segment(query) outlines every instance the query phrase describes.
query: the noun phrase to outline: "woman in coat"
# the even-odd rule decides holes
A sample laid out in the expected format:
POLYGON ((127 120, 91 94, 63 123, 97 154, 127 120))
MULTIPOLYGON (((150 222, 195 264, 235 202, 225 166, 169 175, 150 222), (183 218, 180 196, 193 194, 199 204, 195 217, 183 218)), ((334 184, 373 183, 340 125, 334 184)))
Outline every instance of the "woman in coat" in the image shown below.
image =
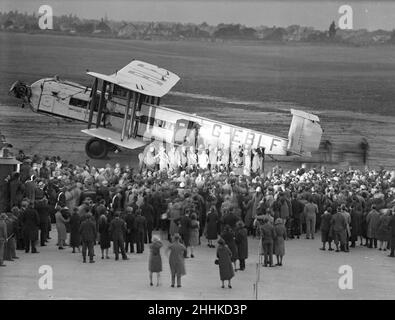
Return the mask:
POLYGON ((244 271, 245 269, 245 261, 248 257, 248 245, 247 230, 243 222, 239 221, 236 225, 235 240, 237 247, 238 257, 240 266, 240 270, 244 271))
POLYGON ((355 203, 351 211, 351 243, 352 241, 351 247, 355 247, 355 242, 359 241, 358 240, 358 237, 360 237, 360 243, 362 246, 362 221, 363 217, 362 206, 360 203, 355 203))
POLYGON ((372 204, 372 209, 368 214, 366 217, 367 229, 367 238, 369 239, 369 243, 368 247, 371 248, 373 247, 377 248, 377 231, 378 225, 380 221, 380 213, 376 210, 376 206, 372 204))
POLYGON ((198 220, 197 221, 197 216, 194 212, 191 216, 191 220, 189 232, 190 232, 189 239, 190 243, 191 254, 191 258, 194 258, 194 247, 199 245, 199 232, 200 224, 198 220))
POLYGON ((174 241, 169 246, 166 252, 170 252, 169 258, 169 262, 171 273, 171 287, 175 287, 175 278, 177 278, 177 287, 181 287, 181 277, 186 274, 184 258, 184 255, 186 255, 186 247, 180 243, 181 237, 177 232, 173 237, 174 241))
POLYGON ((182 209, 182 205, 180 199, 176 198, 173 203, 169 203, 168 210, 168 218, 170 222, 169 231, 169 239, 171 240, 175 234, 179 232, 179 227, 178 225, 181 217, 182 209))
POLYGON ((380 220, 378 224, 377 232, 378 246, 380 251, 382 250, 386 251, 388 241, 390 241, 391 234, 391 230, 389 225, 391 220, 391 213, 390 209, 388 214, 388 212, 380 216, 380 220))
POLYGON ((66 223, 69 223, 70 219, 69 218, 65 219, 61 211, 62 210, 60 206, 59 205, 56 209, 57 211, 55 215, 57 234, 58 232, 58 244, 59 250, 65 249, 63 247, 65 244, 67 237, 66 227, 66 223))
POLYGON ((234 271, 232 263, 232 253, 228 246, 226 244, 225 240, 221 238, 218 240, 217 255, 219 268, 220 278, 221 282, 222 280, 222 286, 220 287, 224 288, 224 281, 227 280, 228 282, 228 288, 232 288, 231 284, 231 280, 234 276, 234 271))
POLYGON ((208 240, 208 247, 213 248, 215 248, 215 245, 213 244, 213 240, 216 240, 218 236, 218 226, 219 218, 216 210, 214 206, 212 206, 209 211, 207 215, 206 222, 206 237, 208 240))
POLYGON ((80 251, 80 246, 81 242, 79 230, 81 221, 80 217, 78 213, 78 208, 75 207, 72 215, 70 218, 70 245, 73 249, 72 253, 75 253, 75 248, 78 248, 78 251, 80 251))
POLYGON ((111 259, 108 255, 108 249, 110 248, 111 244, 110 234, 109 229, 110 224, 106 215, 102 214, 99 218, 98 223, 99 236, 100 246, 102 254, 102 259, 104 259, 104 251, 106 254, 106 259, 111 259))
MULTIPOLYGON (((221 237, 225 242, 228 247, 231 251, 232 252, 232 256, 231 258, 233 263, 236 264, 236 260, 238 259, 236 242, 235 241, 234 233, 232 229, 229 225, 225 225, 224 229, 221 235, 221 237)), ((235 268, 233 269, 236 269, 236 265, 234 266, 235 268)))
POLYGON ((282 219, 281 218, 277 218, 275 222, 274 230, 276 235, 274 243, 274 250, 276 257, 278 266, 282 266, 282 263, 283 257, 285 253, 285 245, 284 240, 286 239, 287 233, 282 219))
POLYGON ((251 195, 250 194, 246 194, 242 203, 245 214, 244 220, 246 228, 247 228, 248 234, 253 234, 254 232, 253 233, 254 227, 253 229, 253 224, 254 218, 253 220, 252 214, 253 200, 251 195))
POLYGON ((152 238, 152 244, 150 245, 149 266, 148 265, 149 272, 150 286, 153 286, 152 277, 153 277, 153 273, 157 273, 157 284, 155 285, 159 286, 160 284, 160 272, 162 272, 162 261, 161 257, 160 250, 163 245, 158 236, 154 235, 152 238))

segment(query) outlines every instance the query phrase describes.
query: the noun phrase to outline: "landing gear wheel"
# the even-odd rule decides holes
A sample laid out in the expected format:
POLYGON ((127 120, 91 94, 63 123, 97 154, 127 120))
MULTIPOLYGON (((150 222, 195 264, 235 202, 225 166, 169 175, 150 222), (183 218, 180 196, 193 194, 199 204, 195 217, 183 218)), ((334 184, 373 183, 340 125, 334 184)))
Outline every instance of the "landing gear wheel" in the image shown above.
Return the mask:
POLYGON ((93 159, 102 159, 106 157, 108 153, 108 143, 105 141, 96 138, 92 138, 86 143, 85 150, 86 152, 89 157, 93 159))

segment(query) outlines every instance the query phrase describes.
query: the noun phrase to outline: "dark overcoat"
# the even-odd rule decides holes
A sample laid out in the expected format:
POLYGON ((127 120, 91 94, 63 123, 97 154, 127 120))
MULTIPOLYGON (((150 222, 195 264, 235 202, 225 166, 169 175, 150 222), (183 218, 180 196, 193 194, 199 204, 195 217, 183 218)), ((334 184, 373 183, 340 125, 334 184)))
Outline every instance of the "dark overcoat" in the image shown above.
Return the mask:
POLYGON ((23 232, 23 236, 25 240, 35 241, 38 240, 38 233, 40 220, 37 211, 33 208, 27 208, 23 213, 22 218, 23 232))
POLYGON ((225 242, 229 249, 231 250, 232 254, 232 260, 233 262, 237 260, 238 259, 237 248, 234 236, 234 234, 232 231, 228 231, 224 230, 221 235, 221 237, 225 242))
POLYGON ((169 260, 170 269, 172 274, 179 275, 185 275, 186 273, 185 266, 184 255, 186 252, 186 247, 182 244, 177 241, 176 241, 169 245, 168 250, 170 251, 169 260))
POLYGON ((110 224, 109 224, 108 220, 101 220, 98 227, 99 231, 100 239, 99 237, 100 244, 100 248, 102 249, 106 249, 110 248, 111 244, 111 241, 109 232, 109 228, 110 224))
POLYGON ((285 252, 285 240, 287 232, 285 227, 284 224, 276 224, 274 228, 275 233, 276 235, 274 243, 274 251, 275 255, 282 256, 284 256, 285 252))
POLYGON ((218 236, 217 230, 218 232, 218 224, 219 220, 218 215, 213 209, 207 216, 206 231, 206 238, 209 240, 216 240, 218 236))
POLYGON ((80 239, 79 229, 81 221, 79 214, 76 212, 77 213, 73 213, 70 219, 70 247, 79 247, 81 243, 81 237, 80 239))
POLYGON ((218 257, 219 266, 220 280, 223 281, 232 279, 234 276, 234 271, 232 263, 232 253, 228 246, 226 245, 218 245, 217 252, 217 259, 218 257))
POLYGON ((148 268, 150 272, 161 272, 162 270, 162 261, 161 257, 160 250, 163 245, 161 241, 154 241, 150 246, 149 264, 148 268))
POLYGON ((247 229, 244 227, 237 227, 235 235, 235 239, 237 247, 238 259, 247 259, 248 257, 248 246, 247 229))

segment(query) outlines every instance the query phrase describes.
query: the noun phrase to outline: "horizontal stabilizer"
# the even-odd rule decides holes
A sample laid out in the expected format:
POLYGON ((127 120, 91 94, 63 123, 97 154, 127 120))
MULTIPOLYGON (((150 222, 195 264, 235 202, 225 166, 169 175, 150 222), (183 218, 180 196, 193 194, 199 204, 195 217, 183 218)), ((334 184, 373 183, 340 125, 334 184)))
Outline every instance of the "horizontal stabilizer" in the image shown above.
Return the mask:
POLYGON ((317 116, 302 111, 291 109, 293 117, 288 136, 289 140, 288 145, 288 151, 295 154, 304 155, 310 155, 311 152, 319 149, 322 133, 322 129, 319 123, 319 119, 317 116))

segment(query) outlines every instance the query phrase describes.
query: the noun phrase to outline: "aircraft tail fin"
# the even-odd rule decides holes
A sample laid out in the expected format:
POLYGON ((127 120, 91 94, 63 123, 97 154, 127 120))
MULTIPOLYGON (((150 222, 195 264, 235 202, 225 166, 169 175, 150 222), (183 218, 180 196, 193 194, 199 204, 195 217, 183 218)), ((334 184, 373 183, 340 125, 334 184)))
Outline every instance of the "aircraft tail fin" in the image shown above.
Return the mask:
POLYGON ((293 117, 289 131, 288 137, 289 139, 287 150, 292 153, 302 155, 306 155, 310 156, 312 151, 318 150, 320 144, 322 133, 323 132, 319 122, 319 118, 317 116, 302 111, 291 109, 291 113, 293 117))

